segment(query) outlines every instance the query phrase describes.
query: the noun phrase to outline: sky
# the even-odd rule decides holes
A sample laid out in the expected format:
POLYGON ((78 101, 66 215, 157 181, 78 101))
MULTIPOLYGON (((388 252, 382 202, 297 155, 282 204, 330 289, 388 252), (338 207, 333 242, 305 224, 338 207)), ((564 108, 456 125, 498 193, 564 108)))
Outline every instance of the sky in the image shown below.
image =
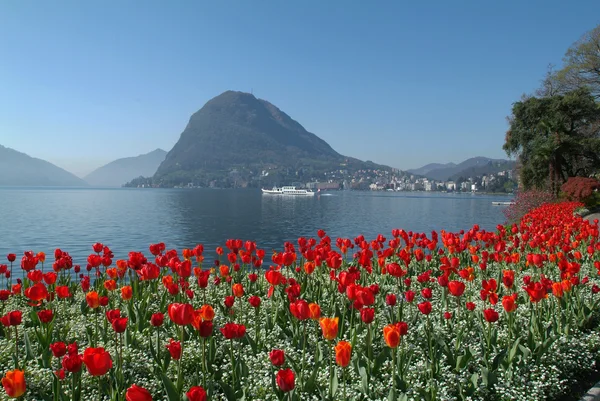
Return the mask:
POLYGON ((142 154, 160 148, 170 151, 192 115, 209 100, 227 90, 251 91, 258 97, 270 101, 342 154, 403 169, 416 168, 431 162, 459 162, 473 156, 505 158, 502 146, 512 103, 538 88, 549 64, 560 66, 565 50, 582 35, 600 23, 600 1, 524 1, 333 1, 304 0, 290 1, 174 1, 55 1, 5 0, 0 2, 0 144, 48 161, 81 176, 114 159, 142 154))

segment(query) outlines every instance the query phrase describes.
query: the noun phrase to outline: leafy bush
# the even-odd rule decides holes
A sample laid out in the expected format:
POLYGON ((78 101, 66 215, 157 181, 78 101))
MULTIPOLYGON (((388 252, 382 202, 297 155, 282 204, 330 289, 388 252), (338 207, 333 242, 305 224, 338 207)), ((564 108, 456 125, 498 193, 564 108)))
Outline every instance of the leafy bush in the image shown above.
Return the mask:
POLYGON ((508 221, 509 222, 515 222, 519 220, 530 211, 546 203, 550 203, 556 201, 556 197, 551 192, 534 188, 526 191, 521 191, 517 192, 513 204, 509 206, 504 210, 504 214, 508 221))

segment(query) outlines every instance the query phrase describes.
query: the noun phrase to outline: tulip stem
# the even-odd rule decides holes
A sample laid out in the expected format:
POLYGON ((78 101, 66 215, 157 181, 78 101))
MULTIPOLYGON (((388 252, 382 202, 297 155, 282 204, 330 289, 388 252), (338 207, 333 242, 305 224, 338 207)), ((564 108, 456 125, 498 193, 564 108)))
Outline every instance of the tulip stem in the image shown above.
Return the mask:
POLYGON ((395 369, 396 371, 396 348, 392 348, 392 388, 395 395, 396 380, 395 375, 396 377, 395 369))
POLYGON ((304 320, 303 325, 304 326, 303 331, 303 342, 302 359, 301 366, 300 383, 304 384, 303 378, 304 374, 305 366, 305 359, 306 339, 306 320, 304 320))
POLYGON ((230 339, 230 354, 232 366, 232 386, 235 386, 235 365, 233 349, 233 339, 230 339))
POLYGON ((344 368, 342 368, 342 372, 343 388, 343 400, 345 401, 346 399, 346 375, 345 373, 346 369, 344 368))
POLYGON ((18 369, 19 369, 19 361, 18 342, 18 327, 19 326, 15 325, 15 357, 16 355, 15 368, 18 369))
POLYGON ((329 371, 330 375, 329 379, 329 393, 330 399, 333 399, 333 388, 332 390, 333 384, 333 358, 334 360, 333 351, 333 343, 334 342, 330 341, 330 366, 329 371))
POLYGON ((177 389, 180 393, 183 387, 183 380, 182 363, 184 347, 184 334, 185 326, 181 326, 180 336, 180 340, 181 352, 180 357, 178 361, 178 374, 177 389))
POLYGON ((202 366, 203 372, 203 387, 206 388, 206 359, 205 355, 206 351, 206 339, 207 338, 203 337, 203 350, 202 354, 203 362, 202 366))

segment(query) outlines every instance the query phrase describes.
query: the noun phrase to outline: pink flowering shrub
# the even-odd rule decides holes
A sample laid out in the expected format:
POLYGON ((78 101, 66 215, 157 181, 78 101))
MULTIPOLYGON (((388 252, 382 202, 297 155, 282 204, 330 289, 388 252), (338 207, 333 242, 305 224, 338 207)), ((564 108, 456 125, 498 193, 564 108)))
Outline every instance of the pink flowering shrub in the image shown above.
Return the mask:
POLYGON ((507 207, 503 212, 508 222, 514 222, 519 220, 530 211, 546 203, 551 203, 557 200, 555 196, 551 192, 537 189, 531 189, 524 191, 518 191, 514 199, 514 203, 507 207))

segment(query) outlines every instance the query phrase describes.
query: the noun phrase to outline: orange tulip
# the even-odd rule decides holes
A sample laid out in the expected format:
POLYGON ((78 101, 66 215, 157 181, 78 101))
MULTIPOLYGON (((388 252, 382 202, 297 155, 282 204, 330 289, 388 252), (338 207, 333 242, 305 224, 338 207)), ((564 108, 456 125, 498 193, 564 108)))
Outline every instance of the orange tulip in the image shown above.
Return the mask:
POLYGON ((332 318, 322 317, 319 322, 322 329, 323 335, 327 340, 332 340, 337 337, 338 331, 338 325, 339 319, 338 317, 332 318))
POLYGON ((242 297, 244 294, 244 288, 242 284, 237 283, 232 286, 232 291, 235 297, 242 297))
POLYGON ((305 273, 310 275, 311 274, 314 272, 315 268, 316 267, 314 262, 306 262, 304 265, 304 271, 307 272, 305 273))
POLYGON ((89 307, 93 309, 94 309, 98 308, 100 304, 99 301, 99 296, 97 292, 95 291, 91 291, 86 294, 86 301, 89 307))
POLYGON ((114 291, 117 287, 116 281, 111 279, 104 282, 104 287, 109 291, 114 291))
POLYGON ((121 289, 121 296, 124 301, 127 301, 131 299, 133 295, 131 286, 127 285, 128 286, 123 286, 121 289))
POLYGON ((321 310, 319 305, 315 303, 311 303, 308 305, 309 311, 309 315, 310 319, 317 320, 320 318, 321 314, 321 310))
POLYGON ((200 314, 203 320, 207 321, 211 321, 214 319, 215 313, 213 308, 211 305, 205 304, 200 309, 200 314))
POLYGON ((7 395, 11 398, 18 398, 24 394, 26 390, 26 385, 24 371, 16 369, 7 372, 1 382, 7 395))
POLYGON ((561 283, 562 282, 556 282, 552 284, 552 291, 553 295, 557 298, 561 298, 563 295, 563 287, 561 283))
POLYGON ((395 348, 399 346, 400 340, 400 330, 396 324, 391 324, 384 327, 383 330, 384 339, 389 348, 395 348))
POLYGON ((343 368, 347 367, 349 365, 351 356, 352 347, 350 343, 345 341, 340 341, 335 347, 336 363, 343 368))

